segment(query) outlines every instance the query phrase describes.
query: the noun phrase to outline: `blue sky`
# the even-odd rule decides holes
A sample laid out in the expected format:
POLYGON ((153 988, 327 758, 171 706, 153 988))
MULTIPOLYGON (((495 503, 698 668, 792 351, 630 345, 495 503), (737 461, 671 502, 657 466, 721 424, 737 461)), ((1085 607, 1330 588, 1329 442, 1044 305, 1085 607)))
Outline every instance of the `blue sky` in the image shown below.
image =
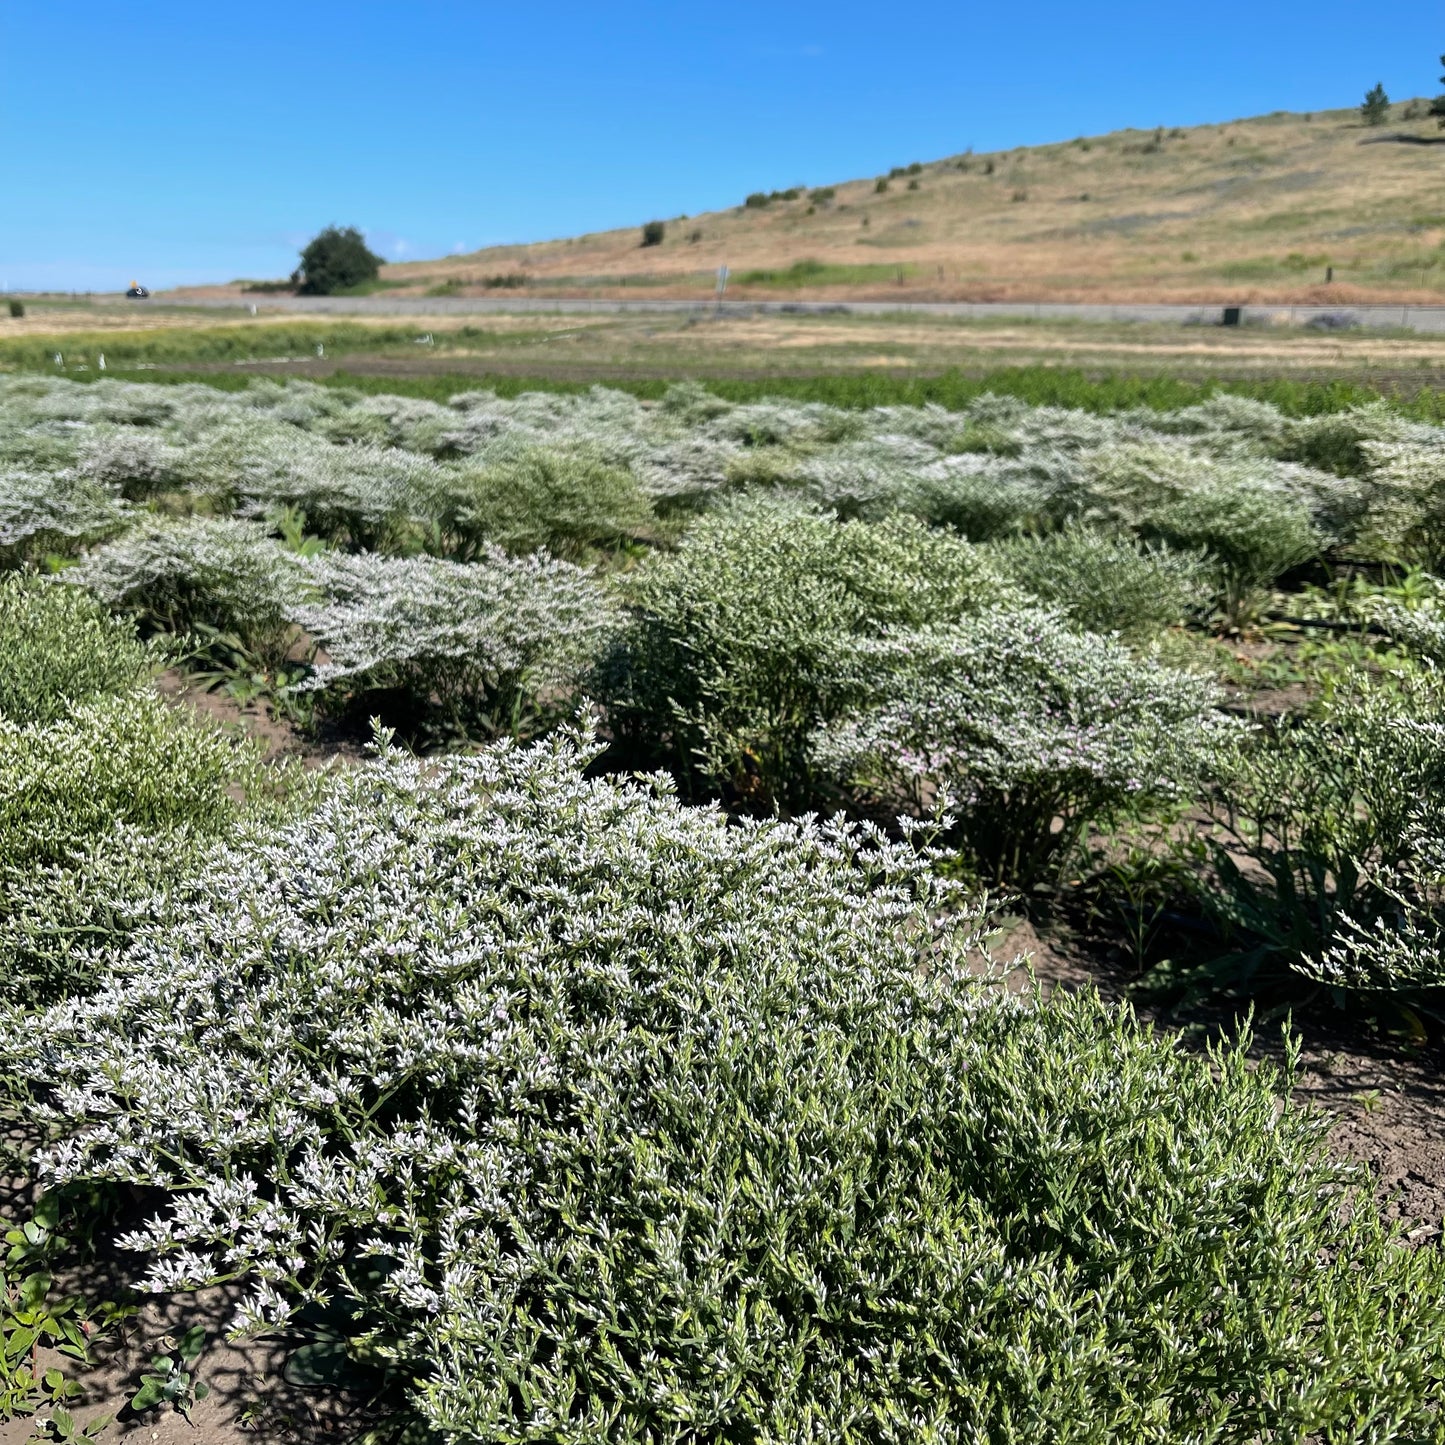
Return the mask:
POLYGON ((1360 7, 1357 0, 1220 0, 1188 7, 1155 3, 787 3, 686 4, 460 3, 450 0, 332 3, 4 0, 0 5, 0 287, 107 290, 137 277, 154 286, 288 273, 305 238, 328 222, 359 225, 388 258, 426 257, 492 243, 571 234, 734 204, 750 190, 837 181, 917 160, 1136 126, 1190 124, 1282 109, 1305 110, 1351 105, 1378 79, 1393 97, 1435 93, 1445 41, 1445 4, 1360 7))

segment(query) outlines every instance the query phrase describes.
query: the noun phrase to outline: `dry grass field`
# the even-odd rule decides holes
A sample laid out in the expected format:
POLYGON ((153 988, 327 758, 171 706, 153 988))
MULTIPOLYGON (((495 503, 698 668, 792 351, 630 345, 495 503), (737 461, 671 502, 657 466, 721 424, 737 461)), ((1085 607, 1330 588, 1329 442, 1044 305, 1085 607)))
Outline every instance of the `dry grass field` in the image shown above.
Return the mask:
MULTIPOLYGON (((952 156, 913 167, 914 157, 899 156, 901 174, 840 182, 819 176, 812 190, 697 216, 667 218, 663 244, 642 247, 640 224, 625 229, 384 267, 380 286, 401 294, 511 294, 501 284, 554 295, 709 295, 718 265, 731 267, 729 296, 838 298, 1267 301, 1445 300, 1445 137, 1418 101, 1394 106, 1385 125, 1366 127, 1355 110, 1273 115, 1187 129, 1136 130, 990 154, 952 156)), ((798 178, 759 176, 759 188, 795 185, 798 178)))

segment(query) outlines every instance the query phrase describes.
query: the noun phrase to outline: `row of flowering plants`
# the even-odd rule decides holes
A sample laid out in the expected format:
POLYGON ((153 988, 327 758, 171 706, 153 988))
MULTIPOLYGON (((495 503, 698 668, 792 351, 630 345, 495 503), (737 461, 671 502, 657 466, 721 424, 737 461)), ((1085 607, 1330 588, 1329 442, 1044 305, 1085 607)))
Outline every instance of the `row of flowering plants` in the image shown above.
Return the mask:
MULTIPOLYGON (((1374 407, 1305 422, 1225 399, 1175 413, 1096 416, 984 398, 967 410, 729 404, 689 386, 650 406, 612 392, 427 403, 268 383, 241 391, 0 378, 0 464, 14 484, 0 598, 0 927, 0 1099, 16 1122, 15 1163, 52 1202, 108 1200, 87 1225, 130 1282, 164 1296, 224 1282, 242 1291, 234 1326, 384 1369, 423 1429, 448 1442, 885 1442, 1437 1440, 1445 1436, 1445 1264, 1437 1247, 1414 1249, 1289 1093, 1296 1059, 1255 1068, 1248 1038, 1196 1056, 1093 996, 1010 991, 984 945, 996 922, 987 886, 1048 898, 1091 845, 1134 825, 1199 841, 1193 874, 1237 971, 1261 947, 1291 977, 1415 998, 1440 956, 1442 696, 1428 669, 1440 631, 1429 608, 1376 617, 1412 658, 1390 682, 1361 674, 1302 717, 1267 726, 1227 712, 1203 631, 1247 627, 1273 584, 1324 556, 1428 553, 1431 430, 1374 407), (274 762, 160 697, 155 672, 223 644, 331 711, 427 718, 407 752, 383 729, 368 761, 322 774, 274 762)), ((200 1399, 189 1343, 135 1397, 200 1399)), ((32 1379, 31 1404, 64 1403, 32 1379)))

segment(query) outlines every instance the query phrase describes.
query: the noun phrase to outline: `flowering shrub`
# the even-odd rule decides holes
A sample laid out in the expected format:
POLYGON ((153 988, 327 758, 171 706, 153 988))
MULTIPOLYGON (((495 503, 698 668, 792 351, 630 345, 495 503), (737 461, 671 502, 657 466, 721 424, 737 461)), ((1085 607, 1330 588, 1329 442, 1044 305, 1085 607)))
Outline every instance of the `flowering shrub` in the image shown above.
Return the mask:
POLYGON ((1428 449, 1396 443, 1366 442, 1362 445, 1369 462, 1373 504, 1367 529, 1367 541, 1384 557, 1434 568, 1445 562, 1445 445, 1428 449))
POLYGON ((2 574, 0 586, 0 718, 18 724, 49 723, 67 712, 73 704, 134 689, 153 662, 153 654, 136 640, 133 624, 108 617, 90 598, 37 577, 20 574, 2 574))
MULTIPOLYGON (((291 430, 261 452, 245 448, 235 487, 242 513, 260 519, 285 508, 303 513, 309 531, 333 543, 357 550, 399 550, 408 545, 419 500, 436 481, 436 464, 404 450, 363 445, 337 445, 291 430)), ((230 444, 243 447, 244 438, 230 444)))
POLYGON ((1075 503, 1085 518, 1112 521, 1182 551, 1204 550, 1217 562, 1226 615, 1238 620, 1260 589, 1320 552, 1326 539, 1315 524, 1308 501, 1277 475, 1262 474, 1258 464, 1216 462, 1172 448, 1150 445, 1103 450, 1090 460, 1090 481, 1075 503))
POLYGON ((119 531, 126 523, 125 503, 97 482, 66 471, 47 474, 8 468, 0 471, 0 568, 13 568, 40 561, 48 553, 71 555, 87 544, 119 531))
POLYGON ((992 545, 986 553, 1002 571, 1038 599, 1062 611, 1079 627, 1099 632, 1120 632, 1139 639, 1207 612, 1214 595, 1214 572, 1203 553, 1186 553, 1071 524, 1054 533, 1011 539, 992 545))
POLYGON ((415 718, 434 715, 445 729, 465 735, 490 735, 534 726, 537 714, 594 664, 616 627, 616 607, 587 571, 540 553, 518 560, 493 550, 477 563, 463 565, 431 558, 392 559, 369 555, 324 554, 308 560, 308 578, 319 600, 297 604, 291 614, 322 650, 313 676, 305 686, 373 706, 380 691, 399 690, 415 718))
POLYGON ((310 785, 297 770, 260 764, 256 752, 165 703, 152 692, 134 688, 120 695, 76 703, 64 717, 26 725, 0 720, 0 990, 27 998, 77 991, 92 982, 96 962, 83 956, 84 944, 117 938, 154 892, 181 877, 208 844, 229 832, 248 811, 269 815, 306 796, 310 785))
POLYGON ((78 459, 77 470, 131 500, 141 500, 155 493, 171 489, 178 481, 177 465, 180 452, 161 438, 147 431, 113 429, 97 431, 87 439, 78 459))
MULTIPOLYGON (((1398 895, 1402 887, 1426 898, 1431 885, 1418 871, 1445 833, 1439 802, 1445 795, 1445 685, 1428 673, 1389 687, 1359 677, 1340 684, 1312 717, 1286 722, 1242 750, 1220 775, 1213 804, 1220 835, 1212 851, 1213 873, 1202 900, 1233 938, 1236 949, 1212 967, 1216 982, 1259 990, 1278 985, 1283 969, 1319 979, 1327 970, 1325 960, 1351 936, 1388 933, 1407 921, 1398 895)), ((1373 987, 1387 987, 1382 973, 1373 987)))
POLYGON ((838 706, 837 656, 854 639, 875 635, 889 626, 945 622, 1013 592, 970 545, 902 518, 875 525, 746 505, 700 520, 673 554, 655 557, 620 582, 633 613, 633 623, 601 686, 619 744, 649 758, 664 758, 682 779, 695 770, 742 800, 807 805, 813 789, 807 737, 838 706))
POLYGON ((488 543, 520 556, 543 548, 559 556, 580 556, 590 548, 615 545, 646 527, 653 516, 651 504, 632 474, 583 451, 562 452, 531 446, 482 467, 454 465, 441 469, 425 505, 435 533, 430 549, 459 561, 470 561, 486 550, 488 543))
POLYGON ((261 525, 230 518, 195 517, 172 520, 152 518, 91 554, 64 575, 66 581, 85 588, 114 609, 129 612, 149 627, 179 633, 212 631, 225 634, 262 659, 275 661, 286 652, 290 637, 289 616, 307 585, 303 561, 269 536, 261 525))
POLYGON ((251 1286, 238 1323, 274 1329, 307 1300, 356 1301, 361 1328, 409 1366, 422 1411, 446 1441, 683 1442, 712 1439, 914 1442, 1088 1438, 1151 1442, 1433 1438, 1445 1393, 1445 1267, 1437 1251, 1403 1249, 1371 1200, 1368 1179, 1331 1160, 1318 1119, 1279 1101, 1280 1075, 1235 1050, 1194 1058, 1086 995, 1012 1001, 965 972, 977 921, 933 876, 926 857, 832 825, 728 822, 635 784, 583 778, 587 752, 556 740, 424 763, 394 754, 338 780, 316 813, 218 856, 188 902, 143 925, 95 995, 36 1016, 0 1015, 4 1078, 54 1140, 35 1157, 45 1182, 120 1180, 158 1201, 151 1219, 118 1242, 148 1286, 163 1292, 239 1276, 251 1286))
POLYGON ((868 793, 923 814, 945 795, 956 809, 960 839, 990 875, 1021 887, 1050 880, 1086 827, 1159 808, 1183 798, 1216 761, 1238 728, 1216 711, 1218 688, 1201 678, 1139 659, 1114 641, 1069 629, 1055 612, 1010 608, 986 610, 952 627, 897 631, 853 644, 839 670, 851 671, 866 702, 817 734, 813 744, 819 764, 868 793))

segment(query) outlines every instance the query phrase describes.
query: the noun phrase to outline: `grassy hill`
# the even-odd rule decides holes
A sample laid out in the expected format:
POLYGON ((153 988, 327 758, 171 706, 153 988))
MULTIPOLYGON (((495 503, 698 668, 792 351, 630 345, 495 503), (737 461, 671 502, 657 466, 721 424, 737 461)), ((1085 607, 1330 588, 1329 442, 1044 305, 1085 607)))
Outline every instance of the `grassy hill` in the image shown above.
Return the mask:
POLYGON ((936 299, 1294 300, 1445 299, 1445 137, 1418 101, 1394 106, 1386 125, 1366 128, 1355 110, 1275 115, 1186 129, 1132 130, 1055 144, 909 164, 894 174, 760 196, 725 211, 668 219, 662 244, 643 247, 640 224, 626 229, 385 267, 379 287, 400 292, 469 295, 523 290, 547 295, 710 295, 719 264, 732 268, 728 295, 936 299))

